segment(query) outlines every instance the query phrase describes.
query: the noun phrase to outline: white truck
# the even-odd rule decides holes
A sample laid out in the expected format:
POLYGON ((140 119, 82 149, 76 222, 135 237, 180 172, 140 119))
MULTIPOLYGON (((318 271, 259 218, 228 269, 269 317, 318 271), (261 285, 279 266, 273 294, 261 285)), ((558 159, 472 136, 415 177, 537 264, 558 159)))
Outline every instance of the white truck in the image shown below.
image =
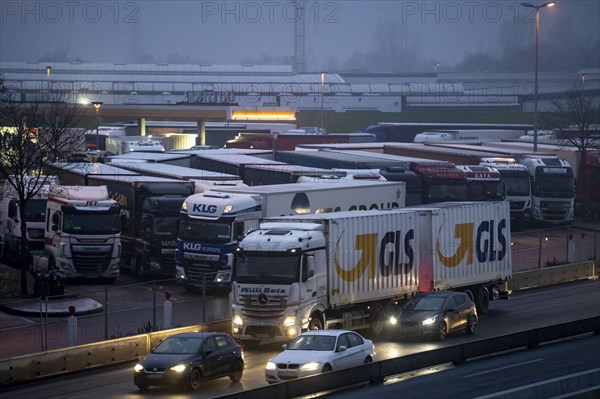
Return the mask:
POLYGON ((237 243, 248 232, 258 228, 259 220, 266 217, 312 213, 322 213, 338 211, 378 209, 405 207, 405 182, 385 182, 342 179, 336 183, 293 183, 250 187, 228 188, 221 187, 187 197, 182 207, 176 250, 176 279, 187 289, 204 287, 229 290, 232 260, 237 243))
MULTIPOLYGON (((21 240, 21 226, 22 222, 20 218, 18 193, 11 184, 5 182, 4 187, 0 201, 0 258, 10 263, 14 263, 18 262, 20 256, 21 240)), ((28 244, 30 250, 42 250, 44 247, 44 224, 49 184, 58 184, 58 180, 56 176, 32 176, 24 178, 24 183, 28 185, 27 192, 34 191, 39 185, 39 189, 26 203, 25 207, 26 221, 26 232, 28 244)))
POLYGON ((160 140, 153 139, 149 136, 124 136, 120 137, 106 137, 106 151, 118 155, 133 152, 164 152, 165 148, 160 140))
POLYGON ((575 178, 570 164, 565 160, 554 155, 516 154, 516 161, 525 166, 529 172, 531 184, 531 221, 536 224, 559 225, 572 223, 574 215, 575 189, 575 178))
POLYGON ((43 252, 34 254, 33 258, 34 268, 44 268, 61 271, 65 278, 100 278, 112 281, 119 275, 119 258, 121 253, 119 213, 120 209, 117 201, 110 199, 106 186, 73 186, 51 185, 49 189, 46 212, 45 235, 45 247, 43 252))
POLYGON ((496 141, 506 139, 511 139, 516 140, 522 135, 523 131, 519 130, 493 129, 460 129, 456 130, 439 130, 427 131, 417 134, 412 141, 416 143, 431 142, 462 141, 481 142, 496 141))
POLYGON ((510 203, 511 224, 513 227, 529 225, 531 213, 531 191, 530 176, 527 167, 516 162, 515 158, 505 157, 486 157, 480 159, 480 165, 496 168, 501 176, 501 180, 504 185, 506 197, 505 199, 510 203))
POLYGON ((509 207, 506 201, 432 204, 424 207, 360 212, 346 212, 273 218, 265 222, 241 241, 236 252, 230 297, 232 308, 232 332, 236 338, 246 341, 287 341, 305 330, 328 328, 369 329, 376 335, 382 332, 385 322, 400 302, 416 293, 447 289, 467 292, 476 303, 481 314, 486 314, 490 300, 510 296, 504 285, 512 274, 509 207))

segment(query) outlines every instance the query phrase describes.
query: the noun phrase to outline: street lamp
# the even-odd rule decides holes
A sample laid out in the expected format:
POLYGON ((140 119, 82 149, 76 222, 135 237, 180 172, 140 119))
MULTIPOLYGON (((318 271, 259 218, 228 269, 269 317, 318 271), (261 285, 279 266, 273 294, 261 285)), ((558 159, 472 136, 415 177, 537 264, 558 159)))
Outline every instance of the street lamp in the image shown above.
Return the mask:
POLYGON ((50 92, 50 84, 51 86, 50 79, 50 75, 52 67, 50 66, 46 66, 47 76, 47 84, 48 92, 50 92))
POLYGON ((581 86, 581 92, 583 96, 585 84, 585 79, 590 75, 587 73, 583 73, 579 76, 581 76, 581 81, 582 79, 581 86))
POLYGON ((535 9, 535 64, 534 87, 534 126, 533 149, 534 152, 537 152, 538 130, 537 110, 538 108, 538 61, 539 43, 538 45, 539 37, 539 12, 541 8, 548 7, 552 7, 557 4, 554 2, 547 2, 540 5, 536 5, 531 3, 520 3, 520 5, 527 8, 531 8, 535 9))
POLYGON ((323 130, 324 126, 324 117, 323 113, 324 99, 324 86, 325 76, 326 72, 322 71, 324 72, 321 72, 321 98, 320 117, 320 121, 321 119, 320 126, 321 130, 323 130))
POLYGON ((104 102, 98 101, 94 101, 96 102, 92 102, 96 112, 96 151, 99 151, 99 112, 100 108, 103 103, 104 102))

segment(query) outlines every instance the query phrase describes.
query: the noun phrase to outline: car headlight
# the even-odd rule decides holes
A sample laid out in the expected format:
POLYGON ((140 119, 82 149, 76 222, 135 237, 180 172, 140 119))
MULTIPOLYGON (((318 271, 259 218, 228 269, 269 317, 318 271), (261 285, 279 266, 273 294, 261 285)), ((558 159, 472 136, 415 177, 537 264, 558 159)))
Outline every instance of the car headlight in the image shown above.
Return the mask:
POLYGON ((274 362, 270 361, 268 361, 266 365, 266 370, 275 370, 276 368, 276 364, 274 362))
POLYGON ((184 371, 186 369, 187 365, 183 364, 179 364, 179 365, 174 366, 169 369, 173 371, 174 371, 179 373, 184 371))
POLYGON ((303 371, 314 371, 318 369, 320 365, 319 363, 315 362, 311 362, 303 365, 299 368, 303 371))
POLYGON ((398 321, 399 320, 395 317, 394 316, 390 317, 389 321, 391 324, 396 325, 398 321))
POLYGON ((134 366, 134 371, 136 372, 140 372, 144 370, 144 367, 140 364, 139 363, 134 366))
POLYGON ((429 325, 434 324, 437 317, 438 316, 435 316, 428 318, 422 321, 422 325, 429 325))

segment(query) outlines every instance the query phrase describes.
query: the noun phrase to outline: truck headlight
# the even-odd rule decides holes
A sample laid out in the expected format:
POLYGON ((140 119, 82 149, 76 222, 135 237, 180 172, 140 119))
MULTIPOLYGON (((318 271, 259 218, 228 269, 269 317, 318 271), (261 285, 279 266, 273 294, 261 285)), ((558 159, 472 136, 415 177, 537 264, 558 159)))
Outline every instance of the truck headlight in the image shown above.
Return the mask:
POLYGON ((214 281, 218 283, 223 282, 229 282, 231 279, 231 272, 220 272, 218 273, 217 273, 215 278, 214 281))
POLYGON ((390 324, 395 325, 396 325, 398 321, 396 317, 392 316, 389 320, 390 324))
POLYGON ((150 269, 156 270, 160 270, 161 266, 159 262, 160 261, 152 260, 150 262, 150 269))
POLYGON ((186 277, 184 269, 182 267, 178 267, 177 265, 176 270, 176 279, 186 279, 186 277))
POLYGON ((285 327, 294 326, 296 323, 296 316, 289 316, 285 318, 283 324, 285 327))
POLYGON ((243 325, 243 321, 240 315, 234 315, 232 319, 233 324, 238 326, 242 326, 243 325))

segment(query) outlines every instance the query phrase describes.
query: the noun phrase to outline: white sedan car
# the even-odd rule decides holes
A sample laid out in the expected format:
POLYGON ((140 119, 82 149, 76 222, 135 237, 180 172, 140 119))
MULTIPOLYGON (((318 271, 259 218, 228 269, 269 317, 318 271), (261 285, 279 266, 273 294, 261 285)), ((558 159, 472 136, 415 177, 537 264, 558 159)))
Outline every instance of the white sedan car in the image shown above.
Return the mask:
POLYGON ((373 342, 353 331, 341 330, 313 330, 300 335, 287 345, 283 345, 283 351, 268 361, 265 370, 265 376, 268 383, 272 383, 289 380, 335 370, 339 370, 373 362, 375 351, 373 342))

